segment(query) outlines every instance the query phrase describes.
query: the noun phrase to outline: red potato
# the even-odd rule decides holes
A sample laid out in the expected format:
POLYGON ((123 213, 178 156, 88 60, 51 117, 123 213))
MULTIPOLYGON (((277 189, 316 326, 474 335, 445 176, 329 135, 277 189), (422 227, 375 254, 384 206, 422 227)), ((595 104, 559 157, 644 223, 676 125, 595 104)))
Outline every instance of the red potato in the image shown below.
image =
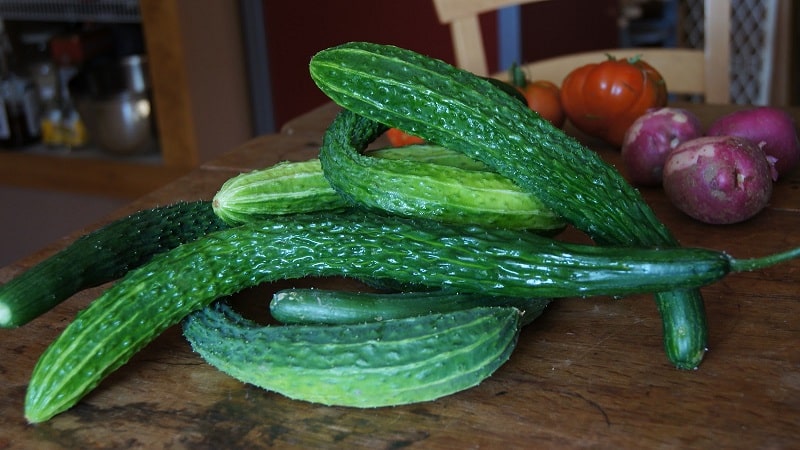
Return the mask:
POLYGON ((664 166, 663 185, 666 195, 675 206, 693 218, 711 224, 729 224, 743 221, 754 216, 767 205, 772 194, 773 184, 773 167, 760 147, 743 138, 727 136, 707 136, 684 142, 669 154, 664 166))
POLYGON ((793 118, 786 112, 777 108, 766 106, 737 111, 721 117, 711 124, 706 134, 710 136, 738 136, 752 141, 761 146, 767 155, 775 158, 775 168, 780 176, 792 170, 800 161, 800 143, 793 118))
POLYGON ((669 152, 684 142, 703 135, 702 126, 698 118, 691 112, 681 108, 666 107, 651 110, 638 118, 625 133, 620 156, 627 171, 627 177, 632 184, 643 186, 659 186, 662 182, 663 166, 669 152))

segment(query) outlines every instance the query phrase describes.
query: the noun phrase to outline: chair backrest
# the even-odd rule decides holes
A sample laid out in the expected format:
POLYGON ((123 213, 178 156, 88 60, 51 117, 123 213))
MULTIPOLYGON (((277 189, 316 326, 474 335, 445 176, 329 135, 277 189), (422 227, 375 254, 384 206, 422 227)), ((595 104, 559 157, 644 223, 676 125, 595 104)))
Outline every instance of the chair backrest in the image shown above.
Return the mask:
MULTIPOLYGON (((640 48, 610 49, 560 56, 524 64, 523 68, 534 78, 550 80, 559 84, 570 70, 584 64, 601 61, 608 53, 620 58, 638 55, 655 67, 664 76, 670 92, 678 94, 700 94, 709 103, 730 103, 730 0, 704 0, 704 22, 705 48, 701 50, 680 48, 640 48)), ((456 65, 479 75, 489 75, 485 50, 478 15, 504 7, 549 0, 432 0, 440 22, 450 26, 454 49, 456 65)))
POLYGON ((488 64, 479 19, 481 14, 509 6, 513 6, 547 0, 432 0, 440 23, 449 25, 453 44, 456 65, 466 70, 482 76, 488 75, 488 64))

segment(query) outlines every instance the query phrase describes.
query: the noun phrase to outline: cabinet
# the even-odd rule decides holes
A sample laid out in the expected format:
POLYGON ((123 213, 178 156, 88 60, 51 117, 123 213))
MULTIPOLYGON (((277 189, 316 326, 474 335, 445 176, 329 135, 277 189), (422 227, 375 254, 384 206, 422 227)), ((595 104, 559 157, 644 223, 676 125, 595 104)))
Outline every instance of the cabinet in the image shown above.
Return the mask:
MULTIPOLYGON (((215 155, 230 149, 252 137, 248 90, 239 24, 238 3, 209 0, 139 0, 138 7, 149 65, 160 147, 159 156, 143 158, 122 158, 87 152, 76 152, 66 155, 32 151, 0 151, 0 184, 132 198, 143 195, 184 174, 215 155)), ((75 1, 79 5, 88 2, 75 1)))

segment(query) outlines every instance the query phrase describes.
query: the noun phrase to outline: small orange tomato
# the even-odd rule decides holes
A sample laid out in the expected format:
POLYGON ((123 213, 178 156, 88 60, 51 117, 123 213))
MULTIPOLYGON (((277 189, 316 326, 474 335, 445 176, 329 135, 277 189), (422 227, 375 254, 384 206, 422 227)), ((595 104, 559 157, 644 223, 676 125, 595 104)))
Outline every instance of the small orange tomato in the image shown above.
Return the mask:
POLYGON ((399 147, 416 144, 424 143, 425 141, 421 138, 406 133, 399 129, 395 128, 390 128, 386 133, 388 139, 391 145, 395 147, 399 147))
POLYGON ((509 73, 512 85, 516 87, 524 96, 530 108, 558 128, 562 127, 566 119, 566 115, 561 102, 561 95, 559 87, 553 82, 542 80, 529 81, 528 77, 519 65, 513 64, 510 69, 509 73))
POLYGON ((560 90, 557 85, 549 81, 543 80, 536 80, 538 81, 528 82, 525 87, 519 88, 527 100, 529 108, 540 114, 543 118, 549 121, 556 127, 561 128, 566 120, 566 116, 561 103, 560 96, 560 90))

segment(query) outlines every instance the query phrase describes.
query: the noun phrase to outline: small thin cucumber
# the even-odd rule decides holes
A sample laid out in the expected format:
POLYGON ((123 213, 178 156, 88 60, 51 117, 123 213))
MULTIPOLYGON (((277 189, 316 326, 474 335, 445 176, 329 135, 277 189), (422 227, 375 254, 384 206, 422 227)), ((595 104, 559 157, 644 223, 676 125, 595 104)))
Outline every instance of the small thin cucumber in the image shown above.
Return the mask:
POLYGON ((145 263, 154 255, 163 252, 204 235, 228 227, 214 214, 209 201, 195 201, 142 210, 108 224, 79 238, 62 250, 30 268, 0 287, 0 327, 8 328, 21 326, 48 311, 77 292, 119 278, 129 270, 145 263))
POLYGON ((565 222, 532 195, 522 190, 509 180, 491 171, 484 165, 459 152, 429 145, 376 150, 363 158, 371 163, 348 169, 348 180, 358 180, 363 195, 354 200, 352 195, 340 196, 327 180, 317 159, 301 162, 283 162, 271 167, 242 174, 227 180, 213 198, 214 211, 228 223, 235 224, 262 219, 276 214, 299 213, 340 209, 354 202, 361 206, 368 206, 411 217, 420 216, 452 223, 461 223, 554 233, 564 228, 565 222))
POLYGON ((496 297, 483 294, 439 291, 390 293, 352 292, 318 289, 302 289, 296 288, 282 290, 274 293, 270 305, 270 312, 273 318, 285 324, 351 324, 411 317, 429 314, 450 312, 482 306, 513 306, 522 312, 522 325, 527 325, 541 315, 551 300, 538 298, 496 297))
POLYGON ((262 326, 245 318, 221 304, 193 313, 183 323, 184 334, 194 348, 208 363, 239 380, 299 400, 330 405, 366 408, 398 405, 429 401, 461 391, 477 385, 508 360, 516 344, 519 332, 519 311, 513 307, 475 308, 453 312, 350 325, 308 325, 262 326))

